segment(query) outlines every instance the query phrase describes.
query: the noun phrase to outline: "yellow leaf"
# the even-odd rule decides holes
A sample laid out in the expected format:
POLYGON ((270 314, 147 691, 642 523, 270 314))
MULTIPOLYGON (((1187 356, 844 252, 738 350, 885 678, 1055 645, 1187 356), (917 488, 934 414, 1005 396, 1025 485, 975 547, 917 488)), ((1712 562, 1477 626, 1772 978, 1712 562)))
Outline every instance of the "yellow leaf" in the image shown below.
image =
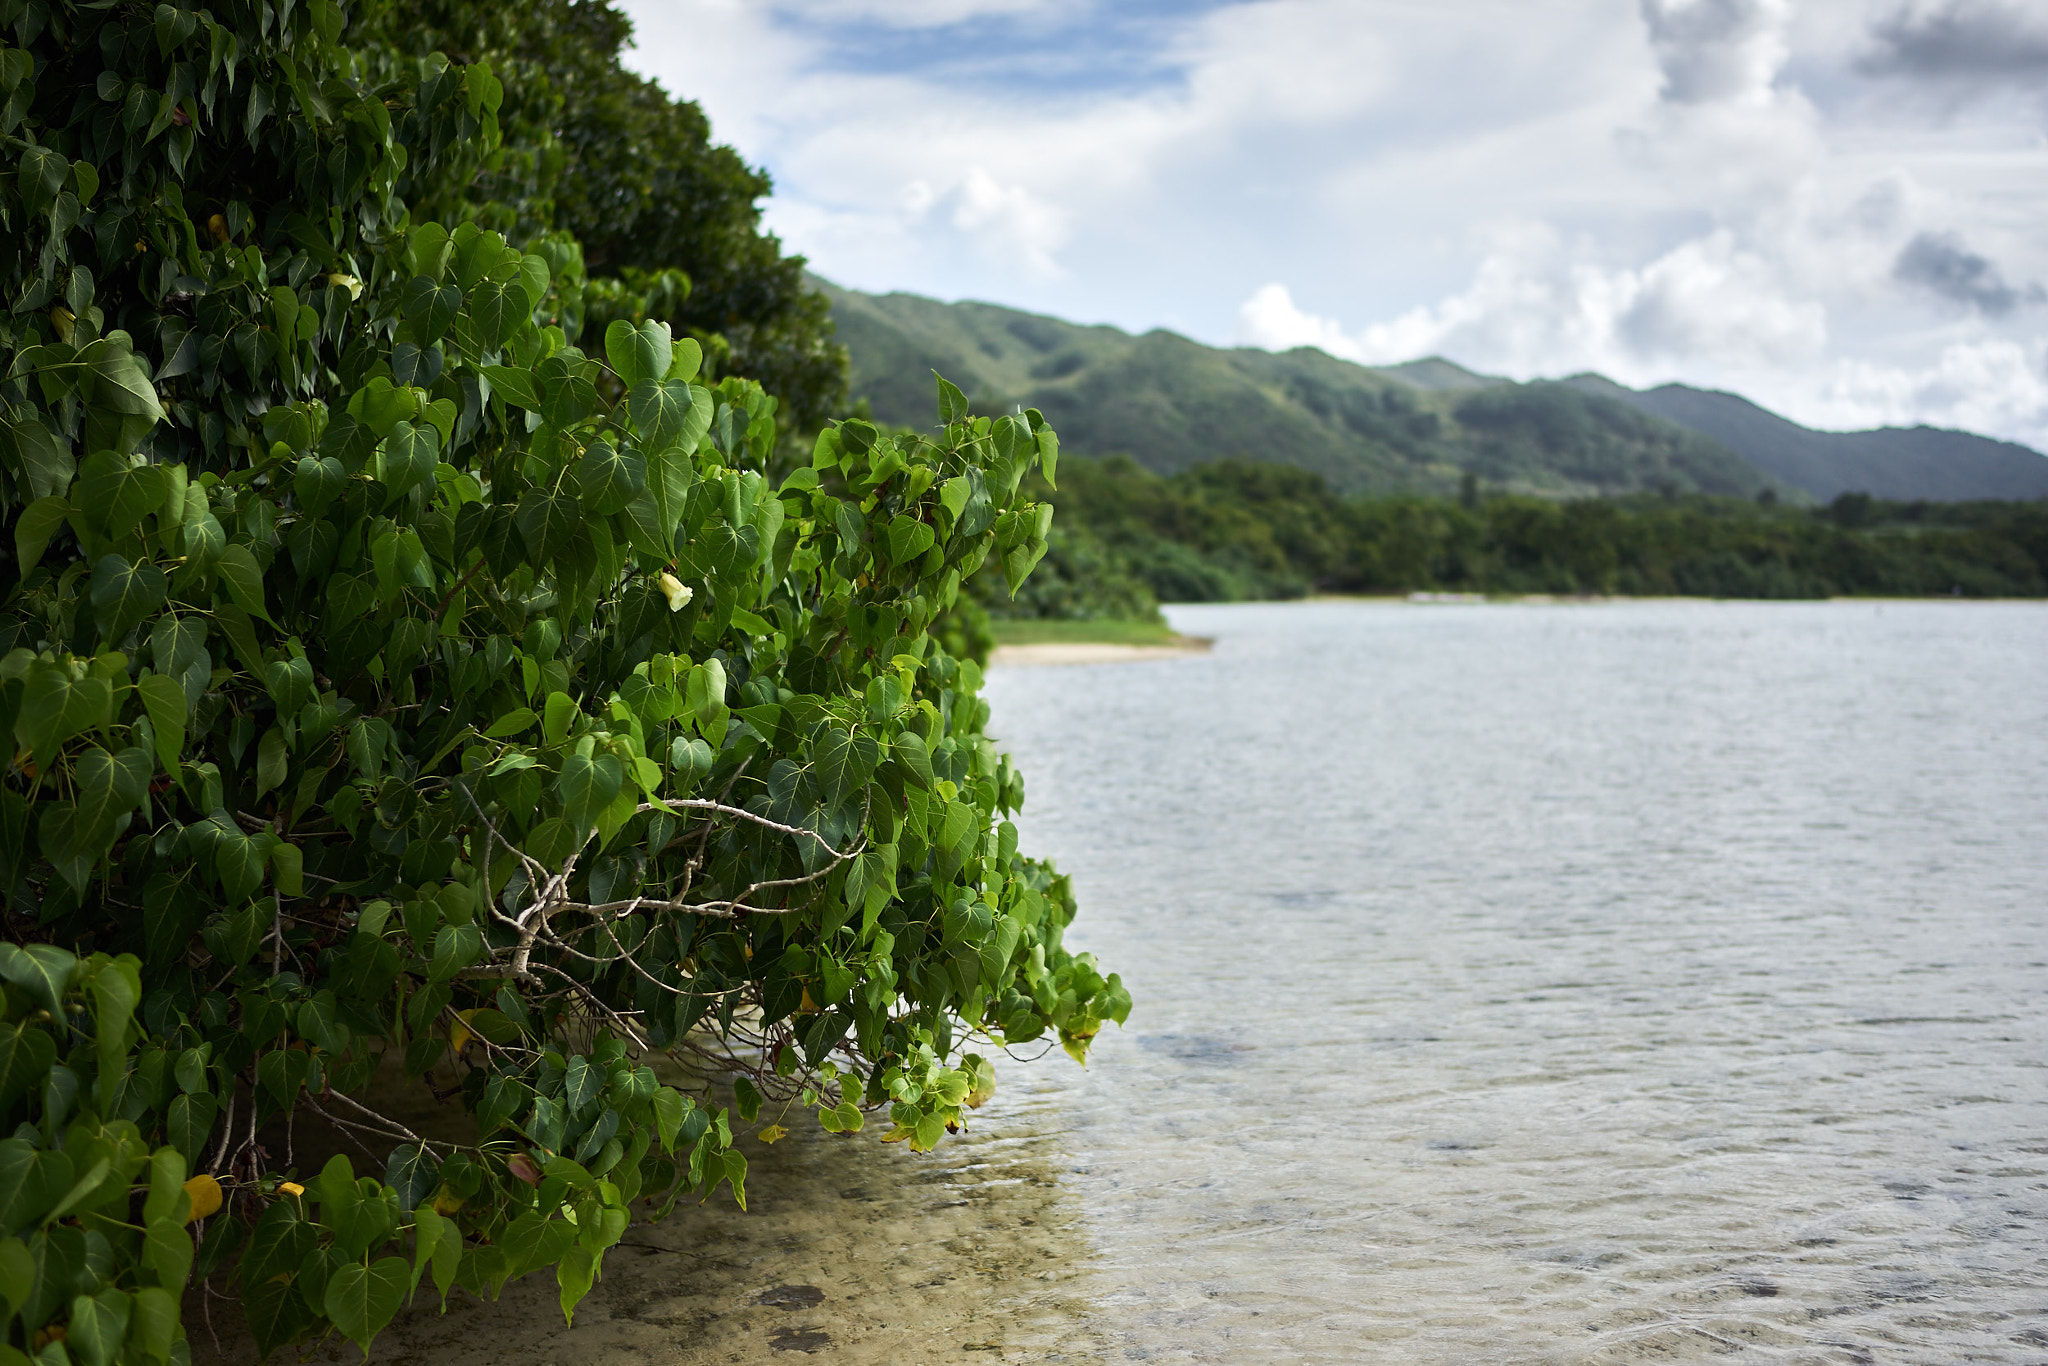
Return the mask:
POLYGON ((477 1011, 475 1009, 457 1012, 457 1019, 462 1022, 450 1027, 450 1055, 460 1054, 474 1034, 467 1026, 477 1011))
POLYGON ((191 1212, 187 1219, 188 1223, 205 1218, 219 1211, 223 1203, 223 1193, 219 1183, 213 1176, 203 1174, 193 1177, 184 1183, 184 1188, 190 1198, 191 1212))
POLYGON ((289 1196, 302 1196, 305 1192, 304 1186, 290 1181, 281 1182, 278 1188, 279 1194, 289 1196))
POLYGON ((765 1144, 773 1144, 789 1132, 782 1126, 772 1124, 759 1131, 758 1137, 765 1144))

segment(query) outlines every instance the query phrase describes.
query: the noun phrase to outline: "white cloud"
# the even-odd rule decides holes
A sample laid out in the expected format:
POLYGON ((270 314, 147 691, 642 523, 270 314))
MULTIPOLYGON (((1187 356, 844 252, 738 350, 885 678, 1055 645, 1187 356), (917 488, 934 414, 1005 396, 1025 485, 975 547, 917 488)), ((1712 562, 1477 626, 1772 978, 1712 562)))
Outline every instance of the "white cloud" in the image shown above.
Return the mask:
POLYGON ((1316 346, 1358 360, 1395 361, 1438 351, 1473 367, 1526 376, 1596 368, 1628 383, 1674 380, 1736 388, 1807 421, 1878 412, 1891 422, 1981 413, 1987 429, 2044 445, 2037 308, 1963 311, 1894 270, 1916 236, 1958 240, 2015 289, 2048 279, 2048 152, 2035 99, 1962 100, 1898 62, 1874 75, 1868 58, 1900 0, 1561 0, 1536 6, 1521 0, 1223 0, 1178 11, 1086 0, 799 0, 625 0, 641 26, 637 65, 705 105, 719 134, 776 176, 767 221, 823 274, 858 288, 972 297, 1140 330, 1168 321, 1204 341, 1316 346))
POLYGON ((1818 302, 1790 297, 1761 256, 1739 250, 1726 229, 1681 244, 1639 268, 1607 269, 1572 257, 1554 235, 1532 224, 1514 229, 1484 260, 1470 286, 1452 296, 1347 335, 1339 322, 1301 310, 1284 285, 1265 284, 1241 306, 1238 338, 1242 343, 1277 348, 1309 344, 1363 363, 1390 363, 1433 352, 1451 354, 1476 367, 1524 377, 1596 368, 1626 382, 1657 376, 1674 364, 1718 364, 1724 368, 1795 362, 1820 351, 1826 340, 1826 313, 1818 302))
POLYGON ((1853 360, 1839 361, 1821 394, 1822 420, 1833 426, 1856 427, 1926 423, 2013 437, 2040 447, 2048 426, 2048 342, 2037 338, 2031 345, 2007 340, 1953 343, 1944 348, 1935 363, 1918 369, 1853 360))

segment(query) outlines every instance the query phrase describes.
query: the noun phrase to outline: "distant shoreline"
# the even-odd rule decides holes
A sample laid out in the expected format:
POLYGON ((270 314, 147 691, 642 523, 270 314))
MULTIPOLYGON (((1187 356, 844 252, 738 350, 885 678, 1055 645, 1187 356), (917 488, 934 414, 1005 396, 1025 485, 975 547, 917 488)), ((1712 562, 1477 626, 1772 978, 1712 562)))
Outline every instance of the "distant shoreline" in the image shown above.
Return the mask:
POLYGON ((1175 635, 1165 643, 1137 645, 1105 641, 1045 641, 996 646, 990 657, 990 667, 1063 666, 1138 662, 1179 657, 1206 652, 1214 642, 1207 638, 1175 635))

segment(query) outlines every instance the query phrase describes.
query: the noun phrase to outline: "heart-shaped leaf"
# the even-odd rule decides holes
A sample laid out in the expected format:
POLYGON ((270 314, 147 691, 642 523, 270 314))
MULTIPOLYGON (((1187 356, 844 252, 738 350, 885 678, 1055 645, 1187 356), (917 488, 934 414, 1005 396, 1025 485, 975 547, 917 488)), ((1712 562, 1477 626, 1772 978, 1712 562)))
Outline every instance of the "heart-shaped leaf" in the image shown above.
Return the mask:
POLYGON ((411 1285, 405 1262, 397 1257, 383 1257, 366 1266, 354 1262, 343 1266, 329 1278, 321 1305, 338 1330, 367 1351, 371 1339, 397 1314, 411 1285))
POLYGON ((164 601, 168 579, 156 565, 148 561, 132 564, 121 555, 108 555, 99 560, 93 571, 90 595, 102 642, 109 646, 118 645, 133 627, 164 601))
POLYGON ((592 512, 608 516, 623 511, 645 487, 647 474, 645 460, 637 451, 600 441, 587 450, 578 466, 583 501, 592 512))

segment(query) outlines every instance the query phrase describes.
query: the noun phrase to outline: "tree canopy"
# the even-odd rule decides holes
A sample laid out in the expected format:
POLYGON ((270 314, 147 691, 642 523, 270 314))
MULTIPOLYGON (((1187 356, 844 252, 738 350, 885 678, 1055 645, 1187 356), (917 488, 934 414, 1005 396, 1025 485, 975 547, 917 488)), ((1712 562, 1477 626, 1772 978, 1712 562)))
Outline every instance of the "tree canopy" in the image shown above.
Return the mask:
POLYGON ((625 281, 647 298, 646 311, 679 332, 723 339, 716 357, 723 371, 756 380, 780 398, 782 421, 794 431, 813 432, 841 408, 848 369, 845 350, 833 342, 829 300, 805 285, 803 258, 784 255, 777 239, 761 229, 758 202, 772 192, 770 177, 712 138, 709 120, 695 102, 673 98, 656 83, 624 68, 619 56, 632 42, 631 21, 605 0, 541 0, 517 5, 483 6, 444 0, 399 1, 371 13, 360 26, 380 41, 417 56, 442 51, 457 61, 488 61, 507 83, 510 103, 499 111, 510 143, 546 148, 546 156, 519 163, 521 174, 484 181, 494 212, 518 209, 578 241, 590 276, 625 281))
POLYGON ((1026 475, 1056 477, 1058 440, 1037 412, 981 419, 941 380, 936 424, 911 437, 830 423, 801 468, 771 479, 780 406, 757 382, 705 373, 706 349, 660 317, 670 283, 629 272, 598 280, 547 196, 568 155, 540 110, 559 96, 543 71, 384 40, 402 14, 234 0, 218 7, 0 0, 0 359, 0 726, 15 742, 0 785, 0 1363, 107 1366, 186 1359, 179 1296, 196 1277, 225 1280, 263 1350, 333 1332, 365 1344, 423 1284, 495 1294, 511 1276, 551 1267, 570 1313, 640 1199, 745 1189, 740 1130, 804 1108, 841 1133, 884 1111, 890 1138, 927 1150, 993 1089, 988 1051, 1049 1035, 1076 1057, 1130 998, 1062 938, 1075 909, 1067 881, 1017 848, 1023 778, 988 741, 980 672, 932 629, 984 562, 1019 586, 1045 552, 1052 508, 1024 494, 1026 475), (462 1136, 414 1132, 379 1109, 384 1087, 429 1085, 465 1118, 462 1136), (291 1118, 346 1130, 378 1160, 293 1168, 291 1118))

